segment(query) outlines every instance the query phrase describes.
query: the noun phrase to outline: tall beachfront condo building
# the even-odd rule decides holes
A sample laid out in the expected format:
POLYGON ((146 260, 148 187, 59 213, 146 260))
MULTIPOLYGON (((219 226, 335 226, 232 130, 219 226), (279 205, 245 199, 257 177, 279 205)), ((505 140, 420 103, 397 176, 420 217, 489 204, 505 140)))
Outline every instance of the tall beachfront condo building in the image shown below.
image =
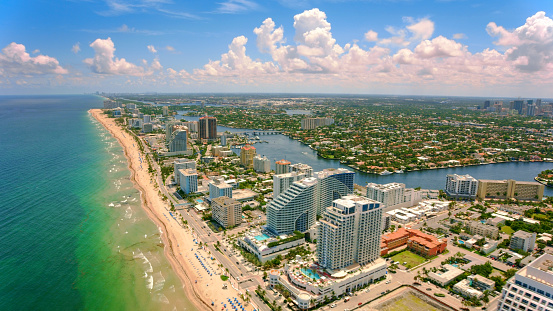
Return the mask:
POLYGON ((196 163, 194 160, 186 159, 176 159, 173 164, 174 164, 174 172, 175 180, 177 184, 180 184, 180 176, 178 172, 182 169, 186 170, 187 169, 196 169, 196 163))
POLYGON ((276 161, 275 166, 275 174, 284 174, 289 172, 289 169, 291 162, 283 159, 279 161, 276 161))
POLYGON ((162 108, 162 112, 163 116, 167 116, 169 115, 169 111, 168 106, 163 106, 162 108))
POLYGON ((313 175, 313 168, 310 166, 306 164, 300 163, 296 163, 298 164, 293 164, 289 166, 289 172, 293 172, 304 173, 308 176, 305 177, 312 177, 313 175))
POLYGON ((277 197, 283 192, 287 189, 295 182, 311 176, 308 176, 304 173, 294 172, 289 173, 273 175, 273 198, 277 197))
POLYGON ((149 115, 143 115, 143 122, 146 123, 151 123, 151 116, 149 115))
POLYGON ((520 230, 512 234, 510 243, 509 248, 513 250, 521 250, 525 252, 531 252, 534 250, 537 234, 534 232, 530 233, 525 231, 520 230))
POLYGON ((176 130, 172 133, 172 137, 170 142, 169 143, 169 152, 177 152, 186 151, 187 149, 187 130, 181 128, 176 130))
POLYGON ((503 287, 497 310, 500 311, 517 311, 521 310, 532 311, 548 311, 553 310, 553 255, 547 254, 542 255, 516 273, 512 278, 508 280, 507 284, 503 287))
POLYGON ((467 174, 466 175, 448 174, 446 177, 446 183, 444 191, 448 196, 456 198, 475 198, 477 193, 478 187, 478 180, 467 174))
POLYGON ((214 117, 204 116, 199 119, 199 138, 202 139, 213 140, 217 138, 217 119, 214 117))
POLYGON ((232 198, 232 192, 233 186, 225 182, 223 178, 217 178, 215 179, 209 183, 209 194, 210 200, 212 200, 218 197, 225 196, 231 198, 232 198))
POLYGON ((306 178, 294 183, 277 197, 267 205, 267 228, 275 234, 291 234, 295 231, 307 232, 315 223, 317 215, 321 214, 325 208, 332 205, 332 201, 349 194, 353 193, 353 181, 355 173, 343 168, 337 169, 327 169, 315 173, 314 177, 306 178))
POLYGON ((301 120, 301 129, 304 130, 308 130, 316 128, 322 126, 326 126, 330 125, 334 123, 334 119, 330 118, 305 118, 301 120))
POLYGON ((221 196, 212 200, 212 216, 214 220, 226 229, 233 227, 240 224, 242 220, 242 204, 238 201, 234 199, 225 196, 221 196))
POLYGON ((253 168, 253 160, 256 154, 256 148, 250 145, 245 145, 245 146, 241 148, 240 155, 240 159, 241 165, 242 165, 248 169, 253 168))
POLYGON ((391 208, 404 203, 405 201, 405 184, 399 183, 378 184, 374 183, 367 183, 367 198, 383 203, 387 208, 391 208))
POLYGON ((271 161, 266 157, 265 156, 261 157, 260 155, 256 155, 253 159, 253 167, 256 172, 268 173, 271 169, 270 170, 271 161))
POLYGON ((177 123, 176 121, 167 121, 165 124, 166 142, 169 143, 172 137, 173 129, 174 125, 178 124, 177 123))
POLYGON ((181 122, 181 125, 186 126, 189 130, 189 131, 194 133, 198 132, 198 121, 189 121, 187 122, 181 122))
POLYGON ((480 179, 478 182, 477 198, 481 199, 489 198, 502 199, 509 199, 514 198, 520 200, 533 200, 542 201, 544 190, 544 185, 537 182, 521 181, 516 181, 511 179, 507 180, 488 180, 480 179))
POLYGON ((332 201, 332 206, 327 207, 322 216, 318 230, 317 249, 318 261, 320 265, 330 270, 338 270, 349 266, 353 264, 363 265, 374 261, 380 257, 380 243, 382 227, 382 208, 381 203, 367 198, 355 195, 348 195, 332 201))
POLYGON ((180 184, 180 186, 184 193, 187 194, 194 193, 198 192, 198 179, 197 181, 198 175, 196 169, 180 169, 178 172, 180 184))

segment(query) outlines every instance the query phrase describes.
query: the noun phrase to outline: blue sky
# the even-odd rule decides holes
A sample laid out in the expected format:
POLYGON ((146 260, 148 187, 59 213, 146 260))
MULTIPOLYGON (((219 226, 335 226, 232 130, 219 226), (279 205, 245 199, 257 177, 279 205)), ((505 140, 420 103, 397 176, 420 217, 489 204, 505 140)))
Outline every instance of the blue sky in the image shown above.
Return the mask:
POLYGON ((553 1, 474 1, 298 0, 263 1, 253 0, 186 1, 156 0, 87 0, 49 1, 3 0, 0 7, 0 94, 73 93, 100 91, 115 92, 320 92, 374 94, 417 94, 495 96, 553 97, 553 1))

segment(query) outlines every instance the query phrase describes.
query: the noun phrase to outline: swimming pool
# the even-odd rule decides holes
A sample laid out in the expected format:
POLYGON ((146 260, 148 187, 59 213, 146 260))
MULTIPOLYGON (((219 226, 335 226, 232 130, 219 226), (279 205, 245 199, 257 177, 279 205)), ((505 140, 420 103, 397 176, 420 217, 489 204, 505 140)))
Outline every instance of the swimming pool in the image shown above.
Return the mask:
POLYGON ((270 237, 265 234, 260 234, 262 235, 255 236, 255 239, 259 241, 263 241, 270 238, 270 237))
POLYGON ((300 270, 303 274, 312 279, 315 278, 313 279, 319 280, 320 278, 320 276, 315 272, 308 268, 301 268, 300 270))
POLYGON ((195 200, 199 203, 203 203, 203 200, 199 199, 195 200))
POLYGON ((458 242, 457 240, 458 244, 462 244, 466 243, 462 240, 458 240, 458 242))

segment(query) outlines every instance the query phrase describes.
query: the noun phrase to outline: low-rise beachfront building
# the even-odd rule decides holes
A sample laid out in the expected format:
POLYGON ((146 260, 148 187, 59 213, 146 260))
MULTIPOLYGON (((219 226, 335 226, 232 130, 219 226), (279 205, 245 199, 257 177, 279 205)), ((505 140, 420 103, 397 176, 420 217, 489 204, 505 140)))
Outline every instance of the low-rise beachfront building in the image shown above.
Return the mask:
POLYGON ((376 260, 363 266, 356 264, 341 270, 335 271, 330 271, 323 268, 315 263, 304 261, 297 259, 285 265, 284 269, 280 270, 272 270, 269 276, 269 283, 272 287, 277 284, 281 284, 290 292, 293 302, 301 309, 307 309, 313 306, 312 302, 319 303, 324 301, 326 296, 329 299, 335 296, 339 296, 362 288, 386 276, 386 263, 381 257, 376 260))
POLYGON ((210 200, 212 200, 216 198, 221 196, 225 196, 231 198, 234 196, 232 194, 233 186, 225 182, 223 178, 215 178, 214 180, 209 183, 209 196, 210 200))
POLYGON ((453 281, 458 277, 464 273, 464 271, 450 264, 447 264, 440 268, 437 272, 429 272, 428 277, 433 281, 443 287, 447 286, 449 284, 453 281))
POLYGON ((450 197, 455 198, 460 198, 475 199, 478 187, 478 180, 469 175, 448 174, 446 177, 445 193, 450 197))
POLYGON ((478 275, 471 275, 466 279, 459 282, 453 286, 453 291, 458 293, 463 296, 468 298, 473 297, 480 299, 484 294, 483 292, 486 291, 492 292, 495 287, 495 282, 482 276, 478 275))
POLYGON ((264 263, 275 258, 279 255, 283 256, 287 254, 291 249, 296 247, 305 243, 305 239, 303 235, 287 235, 275 236, 270 231, 263 229, 252 229, 248 231, 241 237, 237 239, 238 245, 240 246, 257 257, 261 263, 264 263))
POLYGON ((531 233, 521 230, 519 230, 512 235, 510 243, 509 248, 513 250, 521 250, 525 252, 529 252, 533 251, 535 244, 537 235, 535 232, 531 233))
POLYGON ((196 169, 196 162, 192 160, 186 159, 176 159, 173 164, 174 166, 174 175, 176 184, 180 184, 180 179, 179 170, 184 169, 184 170, 189 169, 196 169))

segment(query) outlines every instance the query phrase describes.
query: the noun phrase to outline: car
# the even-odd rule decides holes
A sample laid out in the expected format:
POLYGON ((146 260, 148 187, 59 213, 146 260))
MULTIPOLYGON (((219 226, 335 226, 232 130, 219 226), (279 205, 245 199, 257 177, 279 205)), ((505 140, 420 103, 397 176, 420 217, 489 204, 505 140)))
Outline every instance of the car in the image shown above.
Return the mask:
POLYGON ((427 291, 431 291, 433 289, 429 288, 426 288, 427 291))
POLYGON ((235 278, 238 280, 236 281, 240 281, 240 278, 239 277, 235 278))
POLYGON ((336 306, 336 304, 332 304, 331 307, 331 308, 335 308, 336 306))
POLYGON ((381 292, 381 295, 385 295, 387 293, 385 292, 381 292))

